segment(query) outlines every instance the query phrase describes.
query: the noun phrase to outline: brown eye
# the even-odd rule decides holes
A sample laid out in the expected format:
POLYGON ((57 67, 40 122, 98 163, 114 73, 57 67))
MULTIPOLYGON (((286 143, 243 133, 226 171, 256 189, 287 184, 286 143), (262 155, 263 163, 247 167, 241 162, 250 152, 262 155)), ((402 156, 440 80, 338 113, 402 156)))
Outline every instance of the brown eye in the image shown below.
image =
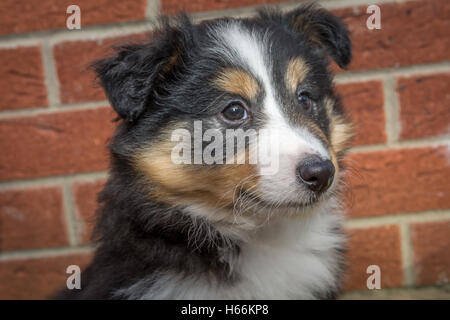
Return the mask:
POLYGON ((239 121, 243 121, 247 119, 248 115, 246 108, 239 102, 234 102, 230 104, 221 112, 223 116, 226 120, 235 122, 239 121))
POLYGON ((308 111, 311 108, 312 102, 310 93, 304 90, 299 90, 298 93, 298 100, 302 105, 304 109, 308 111))

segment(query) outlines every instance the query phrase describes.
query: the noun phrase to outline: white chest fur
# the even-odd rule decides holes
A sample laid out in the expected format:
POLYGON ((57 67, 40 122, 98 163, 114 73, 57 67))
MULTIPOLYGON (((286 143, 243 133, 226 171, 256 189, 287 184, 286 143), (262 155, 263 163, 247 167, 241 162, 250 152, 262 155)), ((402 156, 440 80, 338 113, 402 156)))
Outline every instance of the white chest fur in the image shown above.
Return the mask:
POLYGON ((282 220, 266 228, 258 237, 257 241, 249 243, 242 248, 242 258, 238 267, 242 281, 237 285, 241 298, 294 299, 314 299, 314 293, 327 291, 327 289, 334 289, 337 285, 337 275, 340 257, 336 253, 335 249, 339 248, 344 240, 342 235, 332 231, 337 226, 338 220, 334 213, 324 213, 305 219, 296 219, 282 220))

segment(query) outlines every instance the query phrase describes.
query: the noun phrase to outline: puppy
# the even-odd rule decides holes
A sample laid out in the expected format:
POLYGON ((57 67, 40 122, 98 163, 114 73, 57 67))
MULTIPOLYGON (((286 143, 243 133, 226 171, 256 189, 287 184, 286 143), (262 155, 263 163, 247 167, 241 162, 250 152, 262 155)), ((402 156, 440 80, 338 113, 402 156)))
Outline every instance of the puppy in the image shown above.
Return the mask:
POLYGON ((148 43, 119 47, 115 55, 95 63, 95 69, 110 102, 121 121, 110 143, 111 161, 108 181, 99 196, 98 220, 95 231, 97 246, 93 261, 81 275, 82 290, 64 290, 59 298, 68 299, 324 299, 335 297, 339 289, 343 263, 342 256, 345 238, 341 231, 342 211, 338 198, 343 172, 342 160, 351 136, 351 129, 333 87, 329 64, 330 57, 342 68, 351 60, 351 44, 347 28, 337 17, 314 5, 306 5, 287 13, 264 9, 256 17, 242 19, 224 18, 193 24, 186 15, 165 19, 148 43), (250 161, 251 150, 268 148, 270 161, 250 161), (243 135, 247 138, 239 145, 232 144, 243 135))

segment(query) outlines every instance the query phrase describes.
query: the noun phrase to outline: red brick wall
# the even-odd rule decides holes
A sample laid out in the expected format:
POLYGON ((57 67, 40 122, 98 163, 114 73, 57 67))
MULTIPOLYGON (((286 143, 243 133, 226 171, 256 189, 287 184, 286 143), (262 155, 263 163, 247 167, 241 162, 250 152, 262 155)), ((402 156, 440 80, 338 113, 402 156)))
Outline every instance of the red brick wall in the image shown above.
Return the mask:
MULTIPOLYGON (((0 4, 0 197, 0 298, 44 298, 66 282, 65 268, 71 264, 86 265, 93 249, 88 241, 93 213, 96 206, 95 197, 106 177, 107 159, 105 144, 115 125, 111 121, 114 117, 100 88, 96 87, 92 73, 86 69, 90 61, 108 53, 108 47, 117 40, 142 39, 158 12, 172 14, 183 7, 197 19, 227 15, 251 15, 259 4, 278 2, 274 0, 145 0, 59 1, 53 0, 31 1, 3 0, 0 4), (65 30, 66 6, 77 3, 81 7, 82 31, 65 30)), ((349 210, 346 226, 350 236, 349 269, 346 278, 346 290, 366 290, 366 266, 374 264, 381 267, 382 288, 434 286, 448 282, 450 271, 450 3, 446 0, 431 0, 391 2, 385 0, 380 3, 382 30, 366 29, 366 6, 373 1, 357 0, 357 6, 350 7, 347 0, 325 1, 326 6, 343 18, 350 28, 354 44, 354 59, 348 71, 337 70, 336 82, 347 109, 355 121, 357 135, 349 159, 352 168, 346 200, 349 210)), ((283 8, 293 8, 293 3, 280 1, 283 8)))

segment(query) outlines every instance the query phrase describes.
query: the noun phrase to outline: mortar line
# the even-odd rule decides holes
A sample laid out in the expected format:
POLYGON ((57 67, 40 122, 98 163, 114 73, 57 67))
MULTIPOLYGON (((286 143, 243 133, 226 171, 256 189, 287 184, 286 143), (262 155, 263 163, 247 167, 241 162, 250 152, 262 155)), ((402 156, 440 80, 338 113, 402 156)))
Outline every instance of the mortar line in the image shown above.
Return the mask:
POLYGON ((78 233, 76 212, 76 206, 72 189, 70 181, 65 180, 62 184, 63 196, 63 201, 64 213, 70 245, 74 246, 78 245, 78 233))
POLYGON ((54 109, 60 102, 59 89, 59 83, 57 75, 56 68, 54 63, 55 61, 53 55, 52 48, 48 42, 49 41, 43 41, 41 45, 42 51, 45 82, 47 90, 48 103, 50 109, 54 109))
POLYGON ((450 72, 450 61, 447 60, 443 61, 427 63, 422 63, 398 67, 387 67, 368 70, 362 70, 348 71, 343 73, 339 73, 335 75, 334 79, 336 83, 346 83, 375 80, 388 76, 399 77, 404 77, 424 75, 445 73, 450 72))
POLYGON ((89 26, 85 26, 78 30, 69 30, 62 28, 63 29, 36 31, 20 34, 15 34, 0 38, 0 48, 13 48, 23 46, 30 46, 35 45, 40 42, 47 41, 52 45, 56 45, 63 42, 80 41, 89 41, 129 35, 141 33, 149 33, 153 30, 155 25, 154 21, 148 20, 140 20, 142 21, 128 22, 124 22, 108 24, 89 26))
MULTIPOLYGON (((349 7, 360 6, 376 4, 376 5, 394 3, 401 3, 413 1, 415 0, 319 0, 318 2, 323 6, 328 9, 338 8, 349 7)), ((292 3, 295 4, 295 2, 292 3)))
POLYGON ((81 173, 77 173, 61 176, 42 177, 26 179, 22 179, 7 181, 0 182, 0 191, 5 190, 27 188, 49 186, 56 186, 63 185, 64 182, 74 183, 75 182, 94 182, 99 180, 103 180, 107 178, 107 171, 94 171, 96 172, 81 173))
POLYGON ((91 253, 95 248, 95 246, 88 244, 83 244, 83 245, 64 247, 51 248, 33 249, 13 251, 0 252, 0 262, 15 260, 28 259, 45 258, 58 256, 62 256, 72 254, 76 254, 91 253))
POLYGON ((396 95, 395 88, 395 79, 391 76, 387 75, 382 79, 384 100, 383 107, 385 118, 385 130, 387 137, 387 146, 390 146, 394 143, 398 141, 399 133, 399 125, 400 127, 399 118, 399 106, 396 95))
POLYGON ((405 287, 411 287, 415 285, 415 276, 413 256, 413 250, 411 240, 411 233, 410 224, 407 222, 400 223, 401 251, 402 258, 403 280, 404 280, 403 285, 405 287))
POLYGON ((450 209, 443 209, 441 210, 426 210, 419 212, 410 212, 396 213, 378 216, 363 217, 357 218, 348 217, 346 221, 344 222, 344 226, 349 229, 358 228, 363 228, 384 226, 397 224, 404 223, 423 223, 441 221, 445 221, 450 219, 450 209))
POLYGON ((21 116, 29 116, 45 114, 53 114, 56 110, 57 113, 74 111, 86 110, 90 110, 97 109, 103 107, 107 107, 110 103, 106 100, 101 100, 101 101, 81 103, 65 104, 56 104, 55 108, 43 107, 26 109, 12 110, 0 112, 0 119, 5 118, 9 118, 21 116))
POLYGON ((441 136, 419 139, 396 141, 390 144, 378 144, 372 145, 358 146, 352 147, 349 151, 350 154, 365 152, 385 151, 394 150, 413 148, 434 147, 446 146, 450 145, 450 135, 441 135, 441 136))
POLYGON ((156 21, 161 11, 161 4, 159 0, 147 0, 146 10, 145 11, 145 15, 146 19, 152 20, 156 21))
MULTIPOLYGON (((343 296, 345 300, 346 299, 351 299, 354 294, 359 300, 364 296, 369 299, 379 297, 380 295, 385 297, 382 299, 391 299, 393 298, 385 295, 386 294, 392 294, 404 292, 423 292, 430 289, 435 290, 439 290, 448 291, 450 288, 449 284, 443 284, 441 285, 422 285, 419 287, 409 288, 401 287, 383 288, 379 290, 355 289, 346 291, 341 293, 338 299, 342 299, 343 296)), ((404 298, 399 299, 408 299, 408 297, 404 298)))

